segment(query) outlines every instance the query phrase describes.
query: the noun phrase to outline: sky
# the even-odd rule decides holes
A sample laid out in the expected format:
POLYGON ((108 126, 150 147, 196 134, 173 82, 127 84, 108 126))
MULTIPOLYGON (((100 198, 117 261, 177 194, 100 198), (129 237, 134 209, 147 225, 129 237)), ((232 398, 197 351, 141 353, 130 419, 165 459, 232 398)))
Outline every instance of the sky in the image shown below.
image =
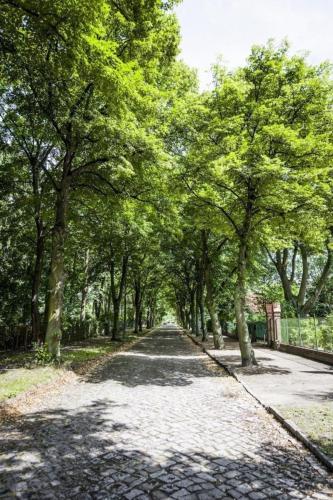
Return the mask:
POLYGON ((175 9, 181 26, 182 41, 181 46, 181 58, 189 65, 198 69, 202 89, 208 88, 211 79, 210 74, 211 65, 215 63, 218 57, 222 55, 222 61, 228 68, 232 69, 244 63, 252 45, 266 43, 268 39, 272 38, 278 42, 287 38, 291 44, 291 51, 295 53, 309 52, 309 62, 316 64, 324 60, 333 60, 333 0, 185 0, 175 9))

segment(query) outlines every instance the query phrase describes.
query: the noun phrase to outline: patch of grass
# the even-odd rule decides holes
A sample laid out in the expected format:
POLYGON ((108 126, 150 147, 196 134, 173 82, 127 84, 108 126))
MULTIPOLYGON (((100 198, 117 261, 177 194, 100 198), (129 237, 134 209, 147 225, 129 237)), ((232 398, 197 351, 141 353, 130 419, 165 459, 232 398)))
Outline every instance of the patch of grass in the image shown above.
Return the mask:
POLYGON ((17 368, 26 366, 31 364, 34 355, 32 351, 26 351, 22 352, 8 352, 0 354, 0 369, 13 368, 17 368))
MULTIPOLYGON (((0 356, 0 401, 14 397, 31 389, 38 384, 45 384, 50 382, 57 377, 61 371, 53 365, 39 366, 34 362, 34 357, 35 353, 31 351, 24 352, 2 353, 0 356)), ((131 342, 144 335, 145 332, 139 335, 133 333, 127 332, 121 341, 117 342, 113 342, 109 337, 101 337, 89 339, 69 345, 63 347, 61 353, 61 364, 66 367, 71 367, 75 372, 77 368, 83 367, 86 363, 117 351, 124 343, 131 342)))
POLYGON ((110 345, 100 346, 71 346, 63 348, 61 358, 62 362, 66 364, 77 363, 83 363, 99 357, 113 352, 117 349, 117 345, 111 344, 110 345))
POLYGON ((44 384, 50 382, 59 375, 59 373, 56 368, 49 366, 47 367, 37 367, 33 369, 22 368, 3 370, 5 371, 0 372, 0 401, 17 396, 19 394, 31 389, 38 384, 44 384))
POLYGON ((311 441, 315 444, 325 453, 333 459, 333 402, 325 403, 302 407, 281 407, 279 408, 285 418, 292 420, 300 429, 305 434, 309 437, 311 441))
POLYGON ((114 342, 108 337, 99 337, 79 342, 73 345, 66 346, 62 348, 61 359, 64 364, 75 364, 75 365, 90 361, 105 355, 115 352, 125 343, 133 341, 142 335, 138 335, 128 332, 121 341, 114 342))

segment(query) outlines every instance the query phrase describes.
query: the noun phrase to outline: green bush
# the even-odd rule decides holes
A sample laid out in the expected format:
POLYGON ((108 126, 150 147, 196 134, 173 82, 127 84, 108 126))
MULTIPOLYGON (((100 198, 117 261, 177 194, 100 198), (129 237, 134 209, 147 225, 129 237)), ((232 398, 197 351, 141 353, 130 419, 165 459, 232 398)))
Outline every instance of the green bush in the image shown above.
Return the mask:
POLYGON ((329 315, 324 320, 310 317, 297 319, 298 318, 283 318, 281 322, 281 329, 283 342, 289 343, 291 345, 302 346, 312 348, 316 348, 331 351, 333 350, 333 315, 329 315))
POLYGON ((319 328, 319 346, 324 349, 327 350, 332 350, 333 346, 333 316, 332 314, 328 316, 327 316, 324 323, 321 324, 319 328))
POLYGON ((46 365, 52 363, 53 360, 52 355, 48 352, 47 343, 43 344, 33 343, 33 350, 34 354, 33 358, 33 362, 38 365, 46 365))

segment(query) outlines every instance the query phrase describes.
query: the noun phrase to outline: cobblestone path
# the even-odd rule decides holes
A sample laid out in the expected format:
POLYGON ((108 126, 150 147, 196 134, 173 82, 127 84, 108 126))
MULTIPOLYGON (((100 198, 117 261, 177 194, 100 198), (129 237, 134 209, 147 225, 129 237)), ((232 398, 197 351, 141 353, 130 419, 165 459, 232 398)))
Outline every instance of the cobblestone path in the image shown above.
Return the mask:
POLYGON ((204 499, 216 499, 314 498, 319 499, 332 498, 332 478, 304 448, 287 434, 242 388, 239 384, 214 365, 201 351, 175 329, 165 330, 160 329, 146 337, 128 351, 118 354, 85 380, 68 386, 61 392, 48 398, 43 407, 22 417, 19 426, 3 428, 1 432, 0 485, 1 498, 62 499, 160 499, 165 498, 204 499))

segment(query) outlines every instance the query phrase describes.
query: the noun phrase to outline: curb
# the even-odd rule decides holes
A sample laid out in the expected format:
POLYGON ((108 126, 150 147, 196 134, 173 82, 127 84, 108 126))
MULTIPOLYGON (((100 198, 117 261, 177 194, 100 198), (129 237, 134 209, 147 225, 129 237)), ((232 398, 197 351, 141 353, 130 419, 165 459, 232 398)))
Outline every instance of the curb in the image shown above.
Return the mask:
POLYGON ((290 420, 286 420, 280 412, 274 407, 267 405, 254 394, 244 381, 227 365, 213 355, 204 347, 200 341, 193 337, 190 333, 186 332, 187 336, 193 341, 193 343, 200 347, 205 354, 207 355, 220 366, 239 383, 243 386, 247 393, 248 393, 269 413, 294 437, 299 441, 303 443, 330 472, 333 472, 333 460, 320 450, 298 427, 295 423, 290 420))
POLYGON ((321 463, 323 463, 330 472, 333 472, 333 460, 324 453, 304 434, 294 422, 290 420, 286 420, 276 408, 269 406, 271 407, 267 407, 268 412, 272 414, 293 436, 304 444, 316 457, 321 463))

